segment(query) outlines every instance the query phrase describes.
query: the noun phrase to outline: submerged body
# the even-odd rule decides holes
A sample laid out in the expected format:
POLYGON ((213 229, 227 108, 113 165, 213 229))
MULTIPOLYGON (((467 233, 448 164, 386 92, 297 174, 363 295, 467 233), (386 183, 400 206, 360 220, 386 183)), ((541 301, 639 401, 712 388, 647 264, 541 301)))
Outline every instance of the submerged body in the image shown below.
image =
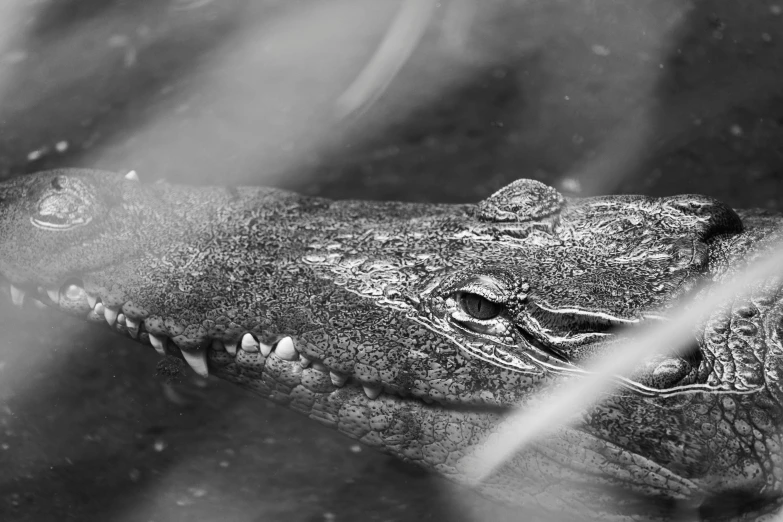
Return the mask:
MULTIPOLYGON (((709 197, 685 196, 657 199, 638 196, 567 199, 539 182, 519 180, 477 205, 431 205, 324 200, 268 188, 214 188, 143 184, 114 173, 62 169, 19 178, 0 185, 0 273, 9 280, 15 302, 36 299, 114 329, 171 356, 182 357, 199 373, 217 375, 300 412, 355 439, 463 482, 470 474, 472 451, 488 443, 510 408, 539 402, 618 341, 616 331, 664 319, 675 302, 685 296, 706 299, 701 283, 721 280, 744 267, 748 258, 769 251, 781 235, 782 218, 760 212, 736 212, 709 197)), ((683 355, 653 355, 572 423, 524 449, 478 487, 486 495, 511 503, 596 519, 657 520, 693 513, 711 520, 754 520, 776 510, 781 498, 781 322, 780 282, 775 279, 723 307, 703 324, 694 325, 693 348, 683 355)))

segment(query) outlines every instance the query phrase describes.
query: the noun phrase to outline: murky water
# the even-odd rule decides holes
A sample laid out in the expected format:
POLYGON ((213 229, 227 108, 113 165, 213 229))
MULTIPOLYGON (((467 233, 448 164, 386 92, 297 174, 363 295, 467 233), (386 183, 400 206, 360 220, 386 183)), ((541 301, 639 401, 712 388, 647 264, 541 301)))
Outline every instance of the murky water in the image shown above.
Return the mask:
MULTIPOLYGON (((476 201, 517 177, 532 177, 576 194, 625 192, 658 195, 699 191, 736 205, 781 209, 783 99, 778 88, 783 66, 783 16, 776 2, 674 1, 615 2, 569 1, 529 2, 458 0, 438 3, 408 59, 374 102, 346 116, 336 105, 367 65, 398 12, 400 1, 254 2, 236 0, 58 1, 10 1, 0 9, 0 173, 6 177, 62 165, 138 171, 145 180, 163 178, 186 183, 269 184, 324 196, 427 201, 476 201)), ((0 520, 328 520, 512 520, 517 514, 359 445, 222 383, 184 384, 179 396, 167 399, 155 374, 155 352, 57 316, 16 310, 6 303, 0 305, 0 520)))

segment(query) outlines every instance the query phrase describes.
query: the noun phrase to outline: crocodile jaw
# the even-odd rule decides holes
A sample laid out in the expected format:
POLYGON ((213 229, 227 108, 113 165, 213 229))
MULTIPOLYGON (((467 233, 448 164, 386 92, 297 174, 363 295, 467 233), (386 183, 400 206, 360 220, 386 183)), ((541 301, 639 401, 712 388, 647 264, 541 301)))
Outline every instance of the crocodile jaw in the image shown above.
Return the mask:
POLYGON ((445 408, 429 399, 402 397, 377 385, 364 384, 354 376, 332 371, 321 361, 304 353, 302 342, 285 335, 272 344, 262 342, 248 332, 232 343, 214 339, 194 345, 145 331, 144 322, 131 319, 123 310, 105 306, 99 297, 87 294, 82 287, 72 280, 59 290, 40 288, 35 291, 26 291, 6 281, 0 289, 18 308, 55 309, 80 316, 102 328, 109 328, 116 333, 151 347, 161 355, 182 359, 197 373, 204 376, 215 375, 298 412, 324 425, 375 448, 441 473, 457 481, 468 481, 468 464, 443 452, 444 445, 455 446, 454 435, 421 428, 443 422, 458 427, 473 439, 471 444, 461 443, 457 454, 461 457, 470 452, 470 446, 482 443, 490 428, 502 421, 502 410, 445 408))
MULTIPOLYGON (((89 296, 75 284, 69 283, 60 291, 25 292, 14 285, 5 286, 8 295, 18 307, 53 307, 73 314, 77 308, 65 295, 78 296, 82 308, 87 308, 86 320, 145 344, 170 357, 181 357, 198 373, 208 372, 300 413, 317 422, 365 444, 436 472, 454 481, 466 484, 500 501, 529 506, 555 506, 564 501, 580 504, 602 520, 626 520, 625 514, 616 514, 614 500, 599 509, 590 504, 582 492, 593 478, 578 479, 578 471, 554 488, 551 476, 537 474, 536 469, 564 459, 561 466, 573 457, 563 456, 575 451, 593 451, 592 459, 609 476, 626 479, 625 463, 630 459, 644 464, 646 477, 629 484, 632 489, 665 498, 670 495, 685 498, 699 493, 699 486, 656 463, 578 429, 566 427, 554 430, 546 440, 519 453, 480 485, 473 482, 475 464, 471 456, 478 447, 492 443, 492 433, 504 423, 505 412, 499 409, 491 410, 449 408, 435 402, 429 404, 412 397, 403 397, 363 385, 353 377, 330 372, 321 362, 307 357, 291 336, 282 337, 274 344, 264 344, 247 333, 235 344, 214 341, 195 350, 181 350, 172 339, 151 335, 122 312, 109 312, 97 298, 89 296), (650 480, 666 484, 665 488, 651 485, 650 480)), ((652 514, 657 508, 652 504, 646 508, 652 514)), ((603 487, 615 488, 607 481, 603 487)), ((621 497, 627 493, 614 492, 621 497)))

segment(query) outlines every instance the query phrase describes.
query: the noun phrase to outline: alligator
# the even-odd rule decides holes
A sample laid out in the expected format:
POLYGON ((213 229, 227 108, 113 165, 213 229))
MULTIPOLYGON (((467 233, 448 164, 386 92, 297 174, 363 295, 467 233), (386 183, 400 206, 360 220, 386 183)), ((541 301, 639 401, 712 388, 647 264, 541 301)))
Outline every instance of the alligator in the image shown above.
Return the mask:
POLYGON ((489 443, 512 409, 536 404, 589 370, 590 361, 674 314, 674 304, 709 300, 704 284, 724 281, 767 252, 783 237, 783 216, 760 210, 735 210, 715 199, 694 194, 659 198, 641 196, 567 197, 541 182, 521 178, 477 204, 431 204, 330 200, 264 187, 203 187, 140 182, 137 175, 81 169, 59 169, 13 178, 0 184, 0 272, 15 305, 43 305, 85 318, 187 363, 197 374, 218 376, 294 410, 363 443, 473 487, 491 499, 579 519, 624 520, 681 520, 684 514, 705 520, 770 520, 783 501, 781 421, 783 400, 780 279, 769 279, 716 310, 694 327, 687 351, 652 354, 571 420, 521 449, 479 484, 470 479, 473 452, 489 443))

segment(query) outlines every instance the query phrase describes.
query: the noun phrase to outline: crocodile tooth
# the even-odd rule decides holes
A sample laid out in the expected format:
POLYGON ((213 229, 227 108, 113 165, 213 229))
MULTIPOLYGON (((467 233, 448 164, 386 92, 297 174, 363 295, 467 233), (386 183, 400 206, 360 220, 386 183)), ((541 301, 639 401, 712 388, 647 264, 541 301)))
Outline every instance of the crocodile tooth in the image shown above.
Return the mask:
POLYGON ((139 177, 136 171, 135 170, 131 170, 124 176, 126 180, 135 181, 139 181, 139 177))
POLYGON ((104 315, 105 309, 104 305, 100 302, 99 302, 97 303, 96 303, 93 309, 96 314, 102 316, 104 315))
POLYGON ((121 313, 118 313, 116 320, 120 325, 126 325, 126 318, 125 314, 121 313))
POLYGON ((236 356, 237 350, 237 343, 236 341, 232 341, 230 342, 224 342, 224 345, 227 352, 233 356, 236 356))
POLYGON ((306 368, 310 366, 312 361, 305 356, 301 354, 300 355, 300 364, 302 368, 306 368))
POLYGON ((97 297, 87 294, 87 301, 90 307, 93 308, 94 308, 97 302, 97 297))
POLYGON ((346 382, 348 378, 348 376, 342 376, 337 374, 333 372, 330 372, 330 379, 334 386, 339 387, 343 387, 346 382))
POLYGON ((226 351, 225 346, 223 342, 217 339, 213 339, 211 343, 211 349, 214 351, 226 351))
POLYGON ((366 396, 372 400, 373 400, 377 398, 381 392, 381 388, 379 387, 373 387, 365 385, 363 385, 364 394, 368 395, 366 396))
POLYGON ((111 326, 113 326, 118 316, 119 311, 105 306, 104 309, 104 316, 107 322, 111 326))
POLYGON ((325 373, 329 371, 327 367, 322 363, 317 361, 312 363, 312 368, 314 369, 325 373))
POLYGON ((202 346, 195 350, 191 351, 180 350, 183 356, 190 367, 198 374, 204 377, 208 377, 209 373, 207 363, 207 350, 202 346))
POLYGON ((150 333, 149 338, 150 342, 156 351, 162 356, 166 355, 165 343, 166 337, 160 337, 156 335, 150 333))
POLYGON ((50 290, 46 290, 46 292, 49 298, 52 302, 57 303, 59 302, 59 290, 55 289, 48 289, 50 290))
POLYGON ((275 348, 275 354, 283 360, 292 361, 296 360, 298 356, 293 339, 289 335, 279 340, 275 348))
POLYGON ((76 283, 72 282, 64 286, 61 290, 61 295, 64 295, 68 301, 77 302, 81 300, 86 294, 86 293, 80 283, 76 283))
MULTIPOLYGON (((92 322, 96 322, 100 323, 104 321, 105 320, 103 315, 102 314, 102 310, 101 308, 101 313, 97 312, 96 309, 92 309, 87 313, 85 318, 90 321, 92 322)), ((97 309, 97 304, 96 307, 97 309)))
POLYGON ((20 307, 23 305, 25 295, 24 291, 14 286, 15 285, 10 285, 10 290, 13 304, 20 307))
POLYGON ((139 332, 139 328, 140 322, 131 318, 126 316, 125 321, 127 327, 129 332, 134 339, 138 338, 139 332))
POLYGON ((271 354, 273 348, 271 345, 267 345, 261 342, 260 347, 261 354, 267 357, 271 354))
POLYGON ((42 310, 48 308, 47 305, 36 299, 33 299, 33 305, 37 308, 42 310))
POLYGON ((259 343, 255 339, 250 333, 245 333, 241 340, 241 349, 247 352, 253 353, 259 351, 259 343))

